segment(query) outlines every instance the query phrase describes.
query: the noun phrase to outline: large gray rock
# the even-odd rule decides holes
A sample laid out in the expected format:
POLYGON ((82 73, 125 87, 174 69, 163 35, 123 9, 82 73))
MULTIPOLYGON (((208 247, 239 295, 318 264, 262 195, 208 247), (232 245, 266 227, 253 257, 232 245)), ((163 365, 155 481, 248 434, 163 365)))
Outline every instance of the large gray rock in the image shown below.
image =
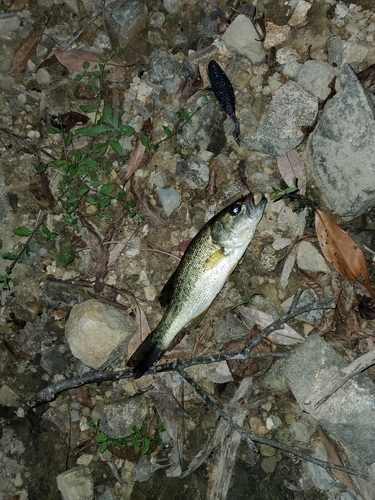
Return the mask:
POLYGON ((120 49, 124 49, 132 39, 136 37, 147 25, 148 19, 148 10, 145 4, 140 2, 137 0, 114 0, 114 1, 106 4, 105 13, 105 19, 108 33, 114 46, 120 49))
POLYGON ((61 493, 63 500, 92 500, 94 497, 94 483, 89 468, 85 467, 76 467, 71 469, 70 469, 57 476, 57 486, 61 493))
POLYGON ((352 218, 359 216, 375 204, 375 186, 374 182, 375 174, 375 105, 349 65, 343 64, 337 79, 337 93, 327 105, 320 120, 318 125, 311 136, 308 146, 308 151, 314 177, 321 190, 324 197, 331 209, 342 216, 352 218))
POLYGON ((347 382, 316 410, 311 410, 307 402, 315 389, 325 386, 335 372, 347 366, 348 362, 318 335, 312 335, 282 363, 281 371, 302 410, 308 413, 321 424, 323 428, 331 434, 362 460, 369 464, 375 462, 375 448, 372 440, 368 438, 375 435, 375 421, 374 417, 375 399, 375 385, 366 375, 360 374, 347 382))
POLYGON ((88 366, 98 369, 105 363, 115 359, 121 354, 126 352, 127 345, 131 337, 135 332, 135 322, 129 315, 120 310, 97 301, 94 298, 77 305, 73 308, 66 323, 65 333, 70 348, 73 355, 88 366))
POLYGON ((270 104, 264 119, 261 125, 246 144, 249 149, 265 153, 274 156, 282 156, 299 145, 304 140, 304 135, 301 130, 301 126, 311 126, 315 121, 318 110, 318 99, 294 82, 288 82, 276 91, 270 104))

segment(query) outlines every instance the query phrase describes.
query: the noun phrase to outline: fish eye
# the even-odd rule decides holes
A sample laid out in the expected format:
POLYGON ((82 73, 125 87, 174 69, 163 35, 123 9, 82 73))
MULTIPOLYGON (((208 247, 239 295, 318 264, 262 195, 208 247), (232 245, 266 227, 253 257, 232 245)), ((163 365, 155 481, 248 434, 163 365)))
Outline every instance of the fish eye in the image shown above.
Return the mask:
POLYGON ((235 203, 230 209, 230 213, 232 216, 236 216, 237 215, 241 212, 242 208, 242 203, 235 203))

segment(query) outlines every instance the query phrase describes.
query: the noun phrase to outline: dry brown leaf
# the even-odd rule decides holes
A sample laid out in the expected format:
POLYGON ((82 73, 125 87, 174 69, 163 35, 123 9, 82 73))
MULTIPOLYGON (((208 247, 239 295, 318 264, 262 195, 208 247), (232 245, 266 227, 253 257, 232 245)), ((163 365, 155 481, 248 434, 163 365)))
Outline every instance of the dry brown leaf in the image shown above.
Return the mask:
POLYGON ((298 180, 298 184, 299 191, 301 195, 305 195, 306 191, 306 187, 307 181, 306 176, 305 169, 300 157, 299 153, 295 150, 291 150, 285 155, 277 159, 278 168, 283 178, 288 186, 294 186, 294 177, 298 180))
MULTIPOLYGON (((70 71, 79 73, 83 71, 82 64, 87 61, 90 65, 87 71, 91 72, 99 69, 99 65, 100 61, 96 53, 85 49, 71 49, 67 50, 53 49, 52 53, 60 63, 70 71)), ((110 71, 110 75, 113 80, 118 80, 123 77, 125 71, 124 66, 117 63, 112 59, 106 64, 106 69, 110 71)))
POLYGON ((10 8, 8 9, 11 11, 19 11, 25 9, 28 5, 28 1, 30 0, 14 0, 10 8))
MULTIPOLYGON (((319 429, 319 433, 320 439, 324 446, 326 450, 327 454, 327 461, 331 463, 336 465, 343 466, 343 463, 337 451, 336 446, 333 440, 324 433, 322 429, 319 429)), ((340 482, 349 490, 353 493, 353 492, 361 498, 364 499, 363 495, 359 490, 356 485, 348 474, 342 471, 332 469, 332 473, 336 478, 340 482)))
POLYGON ((94 405, 90 396, 89 387, 87 386, 82 386, 75 389, 75 395, 76 401, 82 405, 87 407, 91 409, 95 406, 94 405))
POLYGON ((140 165, 144 155, 145 151, 145 147, 140 140, 138 140, 131 154, 129 159, 128 166, 125 178, 125 181, 127 181, 140 165))
POLYGON ((28 62, 31 57, 39 44, 42 38, 45 26, 44 24, 36 30, 34 32, 23 44, 20 48, 15 54, 12 68, 9 74, 14 74, 18 73, 22 71, 26 68, 28 62))
POLYGON ((359 283, 366 287, 372 298, 375 299, 373 291, 369 281, 368 270, 366 260, 361 249, 351 237, 343 230, 329 217, 318 209, 315 209, 315 226, 318 240, 324 256, 342 276, 348 279, 359 283))

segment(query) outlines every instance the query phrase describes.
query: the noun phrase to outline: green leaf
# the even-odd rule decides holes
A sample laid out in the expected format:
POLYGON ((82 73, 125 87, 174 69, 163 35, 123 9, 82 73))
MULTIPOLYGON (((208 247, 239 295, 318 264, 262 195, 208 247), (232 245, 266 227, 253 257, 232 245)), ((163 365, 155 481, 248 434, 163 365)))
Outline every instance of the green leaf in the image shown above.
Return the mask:
POLYGON ((85 187, 81 187, 83 188, 79 188, 76 192, 76 195, 80 197, 84 196, 89 190, 89 188, 85 187))
POLYGON ((115 185, 111 184, 104 186, 100 189, 100 193, 106 195, 108 195, 112 193, 115 188, 115 185))
POLYGON ((16 260, 18 259, 18 255, 17 255, 13 253, 8 252, 6 253, 1 254, 1 256, 3 259, 12 260, 16 260))
POLYGON ((120 132, 120 135, 125 137, 129 137, 135 134, 135 129, 132 127, 128 125, 124 124, 121 128, 119 132, 120 132))
POLYGON ((103 122, 107 123, 108 124, 113 125, 113 111, 112 107, 108 104, 105 104, 103 108, 102 117, 103 122))
POLYGON ((169 137, 172 135, 172 132, 170 128, 166 126, 163 126, 163 129, 166 135, 169 137))
POLYGON ((83 112, 88 113, 95 113, 97 110, 97 108, 93 106, 89 105, 80 105, 79 107, 83 112))
POLYGON ((88 196, 87 198, 86 196, 86 202, 92 205, 98 205, 98 201, 93 198, 88 196))
POLYGON ((139 137, 141 141, 141 143, 146 147, 144 148, 149 148, 150 146, 149 138, 144 134, 142 133, 141 132, 139 137))
POLYGON ((94 440, 97 443, 102 443, 108 441, 108 436, 102 433, 99 433, 95 435, 94 440))
POLYGON ((80 161, 80 166, 97 167, 98 165, 98 163, 93 158, 89 157, 87 157, 80 161))
POLYGON ((15 235, 20 236, 26 237, 30 235, 32 231, 25 227, 19 227, 15 229, 14 228, 13 232, 15 235))
POLYGON ((61 132, 62 131, 58 128, 55 127, 51 127, 47 129, 47 132, 53 134, 60 134, 61 132))
POLYGON ((87 71, 88 70, 90 66, 90 62, 89 61, 85 61, 84 63, 83 61, 82 67, 84 71, 87 71))
POLYGON ((37 173, 41 173, 45 172, 45 171, 47 168, 49 164, 47 163, 44 163, 40 164, 38 168, 37 173))
POLYGON ((187 110, 182 109, 181 108, 180 113, 181 118, 187 122, 190 122, 191 120, 190 114, 186 111, 187 110))
POLYGON ((141 455, 143 455, 147 454, 150 448, 151 442, 151 440, 146 440, 143 447, 141 451, 141 455))
POLYGON ((93 127, 89 128, 85 128, 77 129, 76 132, 77 135, 85 136, 90 137, 98 137, 98 136, 106 133, 112 130, 112 127, 111 127, 107 125, 94 125, 93 127))
POLYGON ((57 260, 59 265, 63 267, 67 267, 67 265, 73 261, 75 257, 75 254, 74 249, 66 245, 64 245, 61 250, 57 256, 57 260))
POLYGON ((109 144, 114 152, 120 155, 121 155, 122 151, 122 147, 120 143, 117 141, 111 140, 110 139, 109 144))

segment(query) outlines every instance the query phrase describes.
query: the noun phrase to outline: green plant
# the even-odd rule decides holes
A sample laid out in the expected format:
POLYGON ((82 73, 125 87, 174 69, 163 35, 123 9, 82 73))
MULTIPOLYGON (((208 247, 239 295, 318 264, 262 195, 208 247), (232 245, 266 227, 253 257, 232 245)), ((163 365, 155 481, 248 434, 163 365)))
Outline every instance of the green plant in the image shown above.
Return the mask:
POLYGON ((142 143, 145 147, 148 152, 157 151, 162 143, 170 140, 175 136, 182 133, 183 128, 187 123, 191 123, 192 117, 197 113, 205 106, 211 103, 214 103, 218 105, 217 99, 210 99, 205 95, 203 104, 195 109, 195 111, 190 114, 187 110, 183 109, 180 110, 177 124, 173 130, 166 126, 162 126, 166 137, 162 139, 155 143, 152 143, 147 135, 143 133, 140 134, 140 139, 142 143))
POLYGON ((70 130, 71 126, 67 126, 61 115, 54 117, 52 122, 53 126, 48 129, 49 134, 61 134, 63 151, 59 159, 50 159, 39 166, 38 173, 44 172, 47 168, 52 168, 60 172, 61 178, 59 185, 60 193, 59 200, 65 210, 66 214, 63 220, 69 226, 75 229, 80 214, 86 217, 96 216, 100 218, 110 219, 111 215, 106 209, 113 203, 120 204, 130 217, 135 217, 134 202, 126 201, 124 188, 107 182, 108 176, 112 169, 112 160, 110 150, 117 155, 122 155, 121 139, 132 136, 135 132, 134 128, 126 124, 121 123, 119 109, 114 109, 108 104, 103 104, 104 73, 107 63, 112 59, 110 55, 105 57, 99 56, 100 62, 98 71, 88 71, 90 62, 83 62, 83 72, 75 77, 78 81, 87 80, 86 88, 97 92, 98 98, 95 106, 81 104, 80 108, 84 113, 94 113, 93 124, 89 126, 70 130), (73 147, 79 137, 88 137, 89 144, 84 151, 73 147))
POLYGON ((45 219, 45 215, 40 221, 36 223, 35 228, 31 230, 26 227, 21 226, 13 230, 14 234, 21 237, 27 237, 27 239, 18 253, 8 252, 1 254, 2 259, 13 261, 10 265, 6 267, 4 275, 0 275, 0 281, 3 290, 9 289, 9 282, 12 271, 15 266, 21 259, 23 255, 30 256, 30 243, 32 239, 35 235, 38 230, 46 237, 47 241, 54 241, 58 234, 50 231, 44 224, 45 219))
POLYGON ((160 436, 159 433, 166 431, 164 427, 156 418, 155 433, 149 435, 146 427, 138 428, 135 424, 132 428, 133 432, 130 436, 122 438, 111 438, 100 431, 99 421, 93 421, 89 424, 98 431, 93 440, 100 445, 99 450, 102 453, 107 450, 108 446, 112 445, 120 449, 124 449, 129 442, 133 448, 135 453, 143 455, 147 454, 149 452, 152 442, 164 445, 160 436))

